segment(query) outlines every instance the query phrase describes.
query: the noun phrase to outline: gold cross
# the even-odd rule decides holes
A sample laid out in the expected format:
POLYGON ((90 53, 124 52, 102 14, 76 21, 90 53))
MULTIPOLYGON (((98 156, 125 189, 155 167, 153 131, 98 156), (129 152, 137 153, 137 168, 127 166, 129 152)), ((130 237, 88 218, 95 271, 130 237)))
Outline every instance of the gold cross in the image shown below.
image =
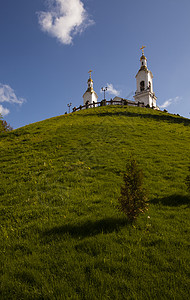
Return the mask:
POLYGON ((88 73, 89 73, 89 77, 91 80, 91 75, 92 71, 91 69, 88 73))
POLYGON ((144 48, 146 48, 146 46, 141 46, 143 47, 139 49, 142 50, 142 55, 144 55, 144 48))

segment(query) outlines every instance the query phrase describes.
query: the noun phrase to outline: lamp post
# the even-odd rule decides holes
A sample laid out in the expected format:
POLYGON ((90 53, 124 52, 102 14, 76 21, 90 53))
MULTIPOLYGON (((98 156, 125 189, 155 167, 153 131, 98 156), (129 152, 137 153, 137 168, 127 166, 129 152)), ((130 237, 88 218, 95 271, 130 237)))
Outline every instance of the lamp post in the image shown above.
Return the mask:
POLYGON ((69 107, 69 114, 70 112, 70 108, 72 105, 71 101, 69 104, 66 105, 69 107))
POLYGON ((102 87, 101 89, 104 93, 104 101, 106 99, 105 96, 105 92, 107 91, 107 87, 102 87))

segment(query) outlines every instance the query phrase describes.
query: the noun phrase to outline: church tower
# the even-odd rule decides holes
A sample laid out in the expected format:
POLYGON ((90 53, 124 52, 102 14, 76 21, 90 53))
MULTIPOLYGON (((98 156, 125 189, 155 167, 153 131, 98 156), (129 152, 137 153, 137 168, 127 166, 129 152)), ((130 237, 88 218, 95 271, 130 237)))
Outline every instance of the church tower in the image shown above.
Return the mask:
POLYGON ((86 91, 83 96, 83 105, 97 103, 97 101, 98 97, 96 93, 93 89, 93 81, 91 77, 91 72, 92 72, 90 69, 89 74, 89 78, 87 83, 88 85, 88 87, 86 91))
POLYGON ((136 102, 143 102, 145 106, 149 105, 151 107, 157 108, 156 102, 157 98, 154 93, 153 90, 153 76, 152 72, 148 70, 147 65, 147 59, 144 54, 144 50, 145 46, 141 46, 143 47, 139 50, 142 50, 142 55, 140 59, 141 66, 136 76, 136 80, 137 90, 136 90, 134 98, 136 102))

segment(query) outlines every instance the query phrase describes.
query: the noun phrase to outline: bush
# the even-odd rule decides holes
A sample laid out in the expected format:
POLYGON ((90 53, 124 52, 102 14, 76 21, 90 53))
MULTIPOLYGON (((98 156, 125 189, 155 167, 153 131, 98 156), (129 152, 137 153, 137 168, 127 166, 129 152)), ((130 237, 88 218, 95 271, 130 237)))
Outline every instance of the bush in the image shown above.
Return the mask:
POLYGON ((147 192, 143 187, 143 173, 141 169, 139 168, 137 163, 135 159, 131 158, 127 164, 126 168, 126 172, 124 174, 124 184, 121 188, 121 195, 118 200, 119 203, 118 208, 121 212, 125 213, 125 214, 128 218, 130 222, 132 222, 137 218, 140 213, 143 213, 148 210, 148 202, 147 204, 148 199, 147 192))
POLYGON ((0 133, 8 132, 9 131, 13 130, 13 129, 4 119, 3 121, 1 114, 0 117, 0 133))
POLYGON ((185 182, 187 186, 187 190, 190 194, 190 165, 189 167, 189 176, 188 174, 185 180, 185 182))

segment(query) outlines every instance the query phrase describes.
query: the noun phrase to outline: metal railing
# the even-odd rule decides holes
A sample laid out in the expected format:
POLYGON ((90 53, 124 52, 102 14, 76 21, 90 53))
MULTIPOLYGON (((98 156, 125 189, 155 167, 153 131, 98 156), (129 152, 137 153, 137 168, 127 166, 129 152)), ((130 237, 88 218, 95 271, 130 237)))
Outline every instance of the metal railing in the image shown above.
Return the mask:
POLYGON ((129 100, 124 99, 118 100, 112 100, 112 99, 108 101, 107 100, 103 100, 99 102, 88 103, 82 106, 81 104, 79 107, 75 107, 73 108, 73 112, 75 112, 80 110, 85 109, 96 107, 111 105, 128 105, 133 106, 144 107, 144 103, 142 102, 136 102, 129 100))

